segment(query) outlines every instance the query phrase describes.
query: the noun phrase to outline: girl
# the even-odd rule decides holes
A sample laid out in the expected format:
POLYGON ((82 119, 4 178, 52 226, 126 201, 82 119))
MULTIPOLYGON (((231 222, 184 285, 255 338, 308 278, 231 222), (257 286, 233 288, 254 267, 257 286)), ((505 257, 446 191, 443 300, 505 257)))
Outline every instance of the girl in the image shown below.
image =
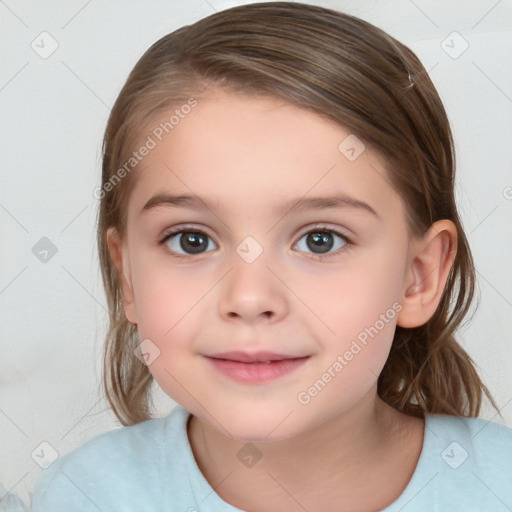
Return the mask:
POLYGON ((493 400, 453 334, 471 306, 475 277, 471 253, 454 203, 454 162, 452 138, 444 107, 422 64, 409 49, 369 23, 332 10, 304 4, 274 2, 246 5, 222 11, 161 38, 138 61, 114 105, 105 134, 98 235, 102 273, 111 316, 105 352, 105 393, 123 428, 103 434, 54 463, 44 474, 34 497, 34 511, 288 511, 511 510, 512 430, 477 417, 483 396, 493 400), (150 390, 153 379, 179 405, 165 418, 151 418, 150 390))

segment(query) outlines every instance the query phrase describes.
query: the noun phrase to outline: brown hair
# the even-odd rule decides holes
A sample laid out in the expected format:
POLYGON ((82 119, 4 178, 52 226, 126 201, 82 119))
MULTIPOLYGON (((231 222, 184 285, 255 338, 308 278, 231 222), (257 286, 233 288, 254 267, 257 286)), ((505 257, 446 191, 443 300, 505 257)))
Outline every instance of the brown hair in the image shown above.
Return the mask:
POLYGON ((123 240, 126 227, 126 206, 136 175, 136 170, 109 188, 141 136, 141 129, 158 113, 205 94, 205 87, 213 84, 233 93, 273 96, 313 112, 345 128, 384 156, 390 181, 406 203, 410 235, 422 236, 436 220, 449 219, 455 224, 458 234, 457 253, 438 309, 428 322, 417 328, 397 327, 388 359, 378 379, 378 394, 385 402, 409 415, 422 416, 424 412, 468 416, 478 416, 484 392, 495 407, 492 397, 480 379, 469 356, 455 340, 454 333, 470 309, 475 287, 475 273, 471 253, 456 208, 454 196, 454 155, 452 135, 443 105, 425 69, 411 50, 378 28, 362 20, 330 9, 294 2, 268 2, 240 6, 219 12, 172 32, 153 44, 140 59, 130 74, 113 107, 105 133, 103 148, 102 188, 98 225, 99 256, 110 316, 104 356, 104 387, 109 403, 122 424, 127 425, 149 419, 152 377, 147 367, 133 355, 137 344, 136 328, 127 321, 123 311, 119 277, 109 255, 106 240, 107 229, 114 226, 123 240))

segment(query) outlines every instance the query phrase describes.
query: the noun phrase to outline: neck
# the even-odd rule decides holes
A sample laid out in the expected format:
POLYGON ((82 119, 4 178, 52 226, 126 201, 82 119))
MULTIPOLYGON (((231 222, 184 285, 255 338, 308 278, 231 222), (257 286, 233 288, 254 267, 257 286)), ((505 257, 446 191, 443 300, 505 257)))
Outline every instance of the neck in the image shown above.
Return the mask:
POLYGON ((248 502, 248 489, 251 496, 265 496, 265 510, 270 510, 267 503, 283 504, 291 498, 283 493, 293 496, 304 496, 304 485, 313 490, 309 498, 315 503, 314 490, 325 493, 325 489, 332 489, 347 502, 349 495, 360 504, 374 495, 363 482, 371 482, 373 487, 377 478, 382 478, 382 471, 388 471, 389 460, 396 466, 398 449, 405 456, 404 447, 408 448, 409 462, 401 482, 381 500, 392 502, 401 492, 410 478, 419 457, 423 436, 418 430, 418 420, 406 416, 390 407, 377 397, 375 387, 365 397, 349 410, 312 429, 285 440, 256 443, 252 443, 261 456, 260 460, 250 467, 243 465, 236 455, 247 443, 227 437, 196 417, 192 417, 188 429, 191 446, 198 465, 205 477, 224 500, 241 508, 262 505, 252 498, 248 502), (416 446, 411 457, 412 426, 416 428, 415 433, 416 446))

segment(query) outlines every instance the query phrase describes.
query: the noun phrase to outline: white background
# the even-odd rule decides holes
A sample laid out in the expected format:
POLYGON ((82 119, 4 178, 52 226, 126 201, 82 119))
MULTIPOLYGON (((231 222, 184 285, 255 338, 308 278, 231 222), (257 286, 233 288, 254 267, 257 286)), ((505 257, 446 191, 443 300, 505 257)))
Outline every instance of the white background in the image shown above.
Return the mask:
MULTIPOLYGON (((101 353, 107 318, 95 243, 95 224, 98 204, 91 191, 100 184, 101 142, 109 110, 132 67, 148 46, 167 33, 222 9, 249 2, 190 0, 137 2, 124 0, 29 1, 0 1, 1 45, 0 101, 1 105, 0 272, 1 344, 0 369, 0 510, 17 510, 15 494, 27 503, 40 469, 30 455, 43 440, 51 444, 61 456, 96 435, 118 426, 101 393, 101 353), (44 60, 30 46, 44 30, 58 42, 58 49, 44 60), (57 247, 57 253, 44 264, 32 252, 33 246, 45 236, 57 247)), ((502 410, 503 419, 487 407, 481 416, 512 426, 512 268, 510 264, 512 251, 512 66, 512 6, 510 1, 381 0, 367 1, 331 0, 310 3, 341 10, 370 21, 411 47, 422 60, 446 105, 456 140, 458 169, 457 192, 463 222, 473 250, 479 277, 480 305, 472 321, 459 332, 459 339, 479 366, 481 374, 502 410), (444 51, 441 43, 455 30, 470 44, 467 50, 455 60, 444 51)), ((175 403, 158 391, 159 415, 166 414, 175 403)), ((451 45, 460 49, 460 38, 451 45)))

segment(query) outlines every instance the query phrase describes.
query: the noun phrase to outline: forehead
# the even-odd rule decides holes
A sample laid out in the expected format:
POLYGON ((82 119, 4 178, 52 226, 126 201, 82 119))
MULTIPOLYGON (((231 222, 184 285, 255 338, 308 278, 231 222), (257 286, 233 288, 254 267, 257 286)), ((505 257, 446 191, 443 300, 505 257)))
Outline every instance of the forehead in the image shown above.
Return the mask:
POLYGON ((296 107, 280 99, 262 96, 252 97, 216 90, 197 100, 196 107, 177 112, 175 107, 153 119, 141 132, 140 141, 150 141, 152 147, 136 168, 137 179, 130 200, 130 209, 133 213, 141 210, 149 198, 157 192, 169 192, 208 197, 224 208, 232 207, 240 211, 257 210, 275 203, 281 203, 296 197, 337 193, 352 196, 373 204, 376 209, 401 205, 398 196, 389 184, 384 160, 346 129, 310 111, 296 107))

